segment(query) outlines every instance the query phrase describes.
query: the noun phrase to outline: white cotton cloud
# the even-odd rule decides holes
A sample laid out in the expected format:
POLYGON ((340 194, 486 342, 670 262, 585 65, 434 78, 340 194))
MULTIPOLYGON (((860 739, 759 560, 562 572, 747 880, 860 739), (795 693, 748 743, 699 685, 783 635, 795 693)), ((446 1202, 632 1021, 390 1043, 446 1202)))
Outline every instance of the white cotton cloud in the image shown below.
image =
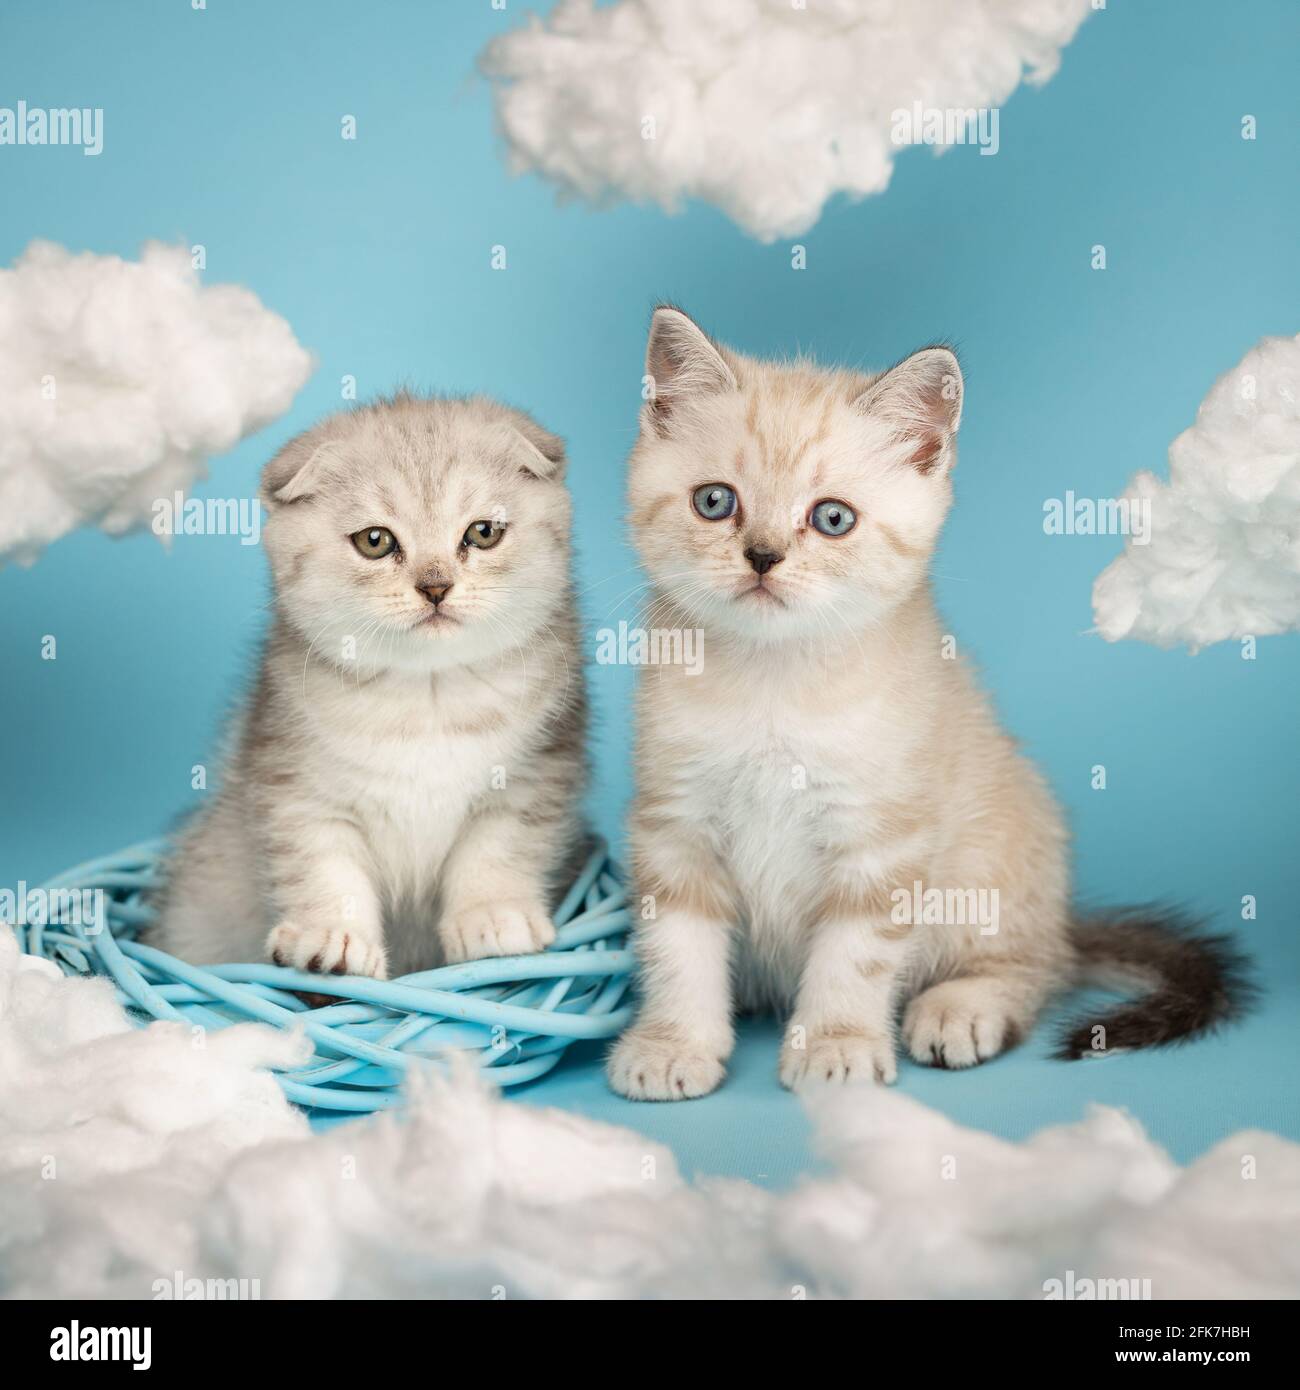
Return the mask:
POLYGON ((1056 72, 1061 51, 1090 11, 1089 0, 821 0, 798 8, 788 0, 620 0, 598 8, 589 0, 562 0, 549 15, 495 38, 481 54, 480 68, 494 84, 498 118, 515 171, 538 171, 565 193, 599 203, 622 197, 676 211, 687 196, 713 203, 760 241, 802 233, 816 222, 826 201, 838 191, 857 199, 886 189, 897 153, 894 113, 921 104, 929 113, 1000 107, 1024 80, 1041 85, 1056 72))
POLYGON ((115 536, 150 522, 154 500, 184 489, 206 474, 206 461, 286 411, 314 365, 284 319, 265 308, 251 291, 236 285, 203 286, 185 249, 154 243, 146 244, 139 261, 70 250, 36 240, 10 269, 0 269, 0 532, 0 559, 30 563, 48 543, 82 525, 96 525, 115 536))
POLYGON ((800 1285, 812 1297, 1040 1297, 1097 1279, 1138 1280, 1129 1297, 1300 1297, 1300 1146, 1259 1131, 1233 1135, 1188 1169, 1180 1169, 1122 1112, 1097 1107, 1080 1124, 1050 1128, 1019 1145, 962 1127, 900 1093, 872 1087, 829 1090, 809 1106, 829 1173, 777 1194, 737 1180, 684 1180, 666 1148, 629 1130, 491 1095, 467 1076, 415 1085, 408 1111, 311 1135, 262 1067, 301 1058, 300 1042, 251 1023, 207 1037, 204 1048, 179 1024, 130 1029, 104 981, 52 980, 21 970, 13 934, 0 928, 0 1297, 151 1297, 155 1280, 256 1280, 260 1297, 490 1297, 499 1285, 509 1298, 786 1298, 800 1285), (1255 1180, 1240 1179, 1245 1154, 1255 1157, 1255 1180))
POLYGON ((1194 650, 1225 639, 1269 635, 1300 629, 1300 336, 1265 338, 1230 371, 1218 379, 1198 409, 1196 421, 1170 445, 1168 483, 1145 471, 1134 476, 1125 495, 1131 507, 1149 508, 1150 538, 1144 545, 1131 536, 1123 553, 1098 577, 1093 590, 1094 615, 1099 633, 1108 640, 1142 639, 1164 647, 1185 643, 1194 650))

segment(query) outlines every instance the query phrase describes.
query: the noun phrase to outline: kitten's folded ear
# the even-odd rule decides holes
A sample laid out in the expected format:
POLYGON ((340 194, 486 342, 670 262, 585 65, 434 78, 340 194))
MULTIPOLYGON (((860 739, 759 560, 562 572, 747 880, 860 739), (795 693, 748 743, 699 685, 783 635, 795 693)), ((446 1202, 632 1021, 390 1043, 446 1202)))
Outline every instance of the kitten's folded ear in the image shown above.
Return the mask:
POLYGON ((963 400, 963 378, 957 358, 949 348, 933 347, 922 349, 882 375, 853 402, 855 407, 867 414, 884 419, 894 427, 895 437, 911 446, 909 461, 923 475, 950 467, 954 456, 954 441, 960 422, 963 400))
POLYGON ((318 484, 327 456, 326 446, 300 437, 289 441, 265 467, 261 477, 261 497, 266 504, 294 502, 311 494, 318 484))
POLYGON ((650 388, 647 405, 655 422, 665 421, 677 403, 690 397, 738 389, 734 372, 721 351, 685 313, 671 306, 659 306, 654 312, 648 339, 645 370, 650 388))
POLYGON ((565 470, 565 447, 563 441, 521 412, 512 413, 511 430, 516 454, 522 468, 539 478, 552 481, 562 480, 565 470))

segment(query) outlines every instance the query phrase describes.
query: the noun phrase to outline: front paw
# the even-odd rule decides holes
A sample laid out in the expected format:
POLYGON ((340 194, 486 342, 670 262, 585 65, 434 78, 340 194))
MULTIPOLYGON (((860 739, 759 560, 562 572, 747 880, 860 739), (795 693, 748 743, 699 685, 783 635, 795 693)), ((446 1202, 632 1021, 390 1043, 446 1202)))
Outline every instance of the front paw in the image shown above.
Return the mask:
POLYGON ((896 1080, 897 1070, 892 1040, 886 1035, 867 1032, 823 1034, 791 1027, 781 1051, 779 1078, 782 1085, 792 1090, 807 1086, 860 1081, 891 1084, 896 1080))
POLYGON ((457 963, 475 959, 536 953, 555 941, 555 929, 548 913, 537 905, 525 902, 501 902, 481 905, 449 913, 444 919, 441 934, 447 963, 457 963))
POLYGON ((638 1032, 634 1029, 623 1035, 610 1052, 607 1062, 607 1078, 614 1091, 632 1100, 678 1100, 698 1097, 715 1090, 725 1076, 725 1059, 703 1045, 638 1032))
POLYGON ((1020 1032, 1016 1019, 1009 1012, 1004 998, 989 981, 978 977, 953 979, 931 987, 911 1001, 903 1015, 902 1034, 913 1057, 920 1063, 951 1069, 962 1069, 987 1060, 1016 1043, 1020 1032))
POLYGON ((277 965, 323 974, 352 975, 383 979, 388 975, 383 945, 352 925, 302 923, 285 919, 271 931, 267 939, 267 952, 277 965))

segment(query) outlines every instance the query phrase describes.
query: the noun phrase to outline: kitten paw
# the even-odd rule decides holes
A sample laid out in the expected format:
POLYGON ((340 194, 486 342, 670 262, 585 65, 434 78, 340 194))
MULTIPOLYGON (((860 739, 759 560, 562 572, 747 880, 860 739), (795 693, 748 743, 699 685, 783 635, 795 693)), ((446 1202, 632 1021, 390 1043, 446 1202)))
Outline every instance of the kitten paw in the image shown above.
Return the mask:
POLYGON ((799 1048, 789 1035, 781 1051, 779 1078, 782 1085, 793 1090, 812 1085, 858 1081, 892 1084, 897 1079, 897 1068, 892 1040, 887 1036, 869 1033, 822 1035, 810 1033, 799 1048))
POLYGON ((904 1014, 902 1026, 903 1037, 913 1058, 923 1064, 952 1069, 966 1068, 993 1057, 1018 1040, 1020 1028, 1007 1011, 1004 1002, 985 980, 958 979, 945 982, 927 989, 909 1004, 904 1014))
POLYGON ((536 953, 555 941, 555 929, 548 914, 538 906, 527 903, 503 902, 483 905, 448 914, 443 923, 441 935, 447 963, 455 963, 484 958, 536 953))
POLYGON ((266 950, 275 964, 320 974, 355 975, 383 979, 388 976, 383 946, 355 928, 329 924, 313 925, 283 920, 269 933, 266 950))
POLYGON ((725 1076, 725 1059, 694 1043, 668 1041, 661 1037, 641 1034, 634 1030, 623 1035, 610 1052, 606 1068, 608 1083, 614 1091, 630 1099, 665 1101, 688 1099, 705 1095, 717 1088, 725 1076))

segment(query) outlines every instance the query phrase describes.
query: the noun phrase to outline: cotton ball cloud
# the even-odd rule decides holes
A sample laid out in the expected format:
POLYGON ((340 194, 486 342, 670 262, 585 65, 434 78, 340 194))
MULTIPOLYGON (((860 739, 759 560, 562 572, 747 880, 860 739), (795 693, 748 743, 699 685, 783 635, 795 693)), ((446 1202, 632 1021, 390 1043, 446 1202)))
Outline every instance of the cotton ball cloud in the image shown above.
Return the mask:
POLYGON ((116 536, 149 522, 155 499, 187 488, 206 473, 206 461, 286 411, 314 365, 285 320, 264 307, 251 291, 236 285, 203 286, 185 249, 150 242, 138 261, 71 250, 38 240, 9 268, 0 270, 0 490, 0 559, 30 563, 48 543, 83 525, 95 525, 116 536))
POLYGON ((497 114, 515 171, 538 171, 566 193, 599 203, 620 197, 677 210, 687 196, 713 203, 760 241, 804 232, 816 222, 826 201, 838 191, 859 198, 886 189, 900 145, 894 142, 894 112, 921 105, 929 112, 1001 107, 1023 80, 1042 85, 1057 71, 1061 52, 1090 10, 1089 0, 824 0, 802 7, 780 0, 619 0, 598 8, 589 0, 563 0, 548 17, 499 36, 484 49, 479 66, 495 86, 497 114))
POLYGON ((1189 1168, 1179 1168, 1121 1111, 1096 1107, 1076 1124, 1051 1127, 1018 1144, 968 1129, 899 1092, 875 1086, 828 1088, 808 1101, 823 1166, 783 1193, 735 1180, 684 1177, 663 1145, 622 1127, 492 1094, 472 1067, 409 1079, 406 1109, 312 1134, 267 1071, 304 1065, 304 1038, 245 1023, 197 1038, 180 1023, 130 1027, 106 979, 50 979, 25 968, 11 932, 0 927, 0 1297, 153 1297, 158 1283, 245 1280, 260 1298, 486 1297, 788 1299, 800 1288, 811 1298, 1087 1297, 1080 1280, 1122 1281, 1129 1298, 1300 1296, 1300 1145, 1257 1131, 1231 1136, 1189 1168), (1241 1180, 1247 1158, 1257 1176, 1241 1180))
POLYGON ((1145 545, 1130 537, 1124 553, 1098 577, 1092 592, 1098 632, 1110 642, 1132 637, 1167 647, 1184 642, 1194 650, 1225 639, 1276 634, 1300 628, 1300 338, 1266 338, 1215 383, 1197 411, 1196 422, 1170 445, 1168 483, 1145 471, 1134 476, 1125 495, 1130 505, 1149 509, 1150 537, 1145 545))
POLYGON ((0 923, 0 1298, 33 1297, 58 1290, 59 1296, 149 1297, 155 1278, 195 1266, 202 1256, 198 1218, 237 1155, 306 1136, 306 1120, 290 1107, 268 1068, 302 1065, 310 1051, 303 1038, 249 1023, 202 1035, 181 1022, 132 1027, 106 978, 49 978, 20 954, 13 930, 0 923))

